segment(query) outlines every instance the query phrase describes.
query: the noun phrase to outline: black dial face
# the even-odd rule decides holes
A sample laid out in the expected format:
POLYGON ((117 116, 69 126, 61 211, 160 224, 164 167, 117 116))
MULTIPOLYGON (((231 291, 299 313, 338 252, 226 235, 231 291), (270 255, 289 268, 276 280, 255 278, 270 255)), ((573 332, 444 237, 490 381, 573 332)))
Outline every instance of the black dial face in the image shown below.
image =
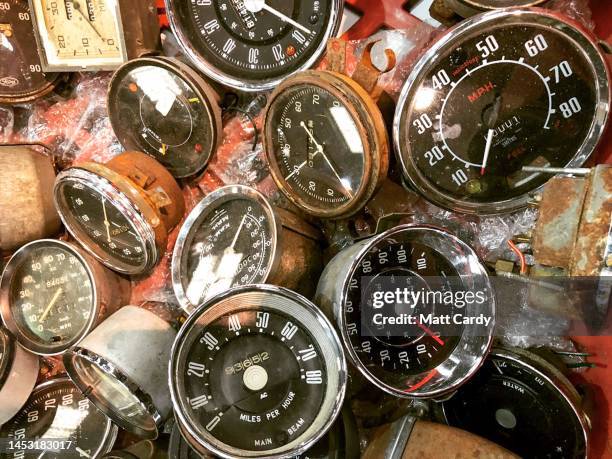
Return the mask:
POLYGON ((9 287, 9 299, 12 318, 20 335, 30 342, 49 351, 64 348, 83 334, 91 321, 94 310, 94 290, 93 281, 87 268, 80 257, 68 247, 53 243, 41 243, 30 246, 26 256, 18 258, 18 263, 14 268, 9 287))
POLYGON ((415 389, 408 378, 420 374, 436 373, 436 368, 450 356, 459 341, 463 329, 462 325, 442 320, 438 324, 434 318, 448 314, 449 306, 436 299, 429 302, 403 302, 401 297, 395 301, 387 301, 382 305, 375 301, 376 292, 392 292, 397 289, 416 292, 437 291, 442 296, 446 292, 452 293, 454 286, 450 279, 458 274, 443 255, 424 244, 383 239, 364 254, 351 274, 344 311, 344 327, 352 348, 363 367, 378 380, 395 389, 408 393, 415 389), (414 323, 404 323, 398 328, 382 322, 381 317, 414 317, 414 323))
POLYGON ((469 431, 488 439, 523 457, 539 457, 554 458, 585 457, 586 451, 585 433, 575 412, 559 390, 545 376, 527 367, 521 362, 501 356, 493 355, 487 359, 475 377, 443 405, 444 413, 449 424, 469 431))
POLYGON ((403 163, 412 181, 434 201, 447 207, 466 204, 474 208, 485 209, 486 205, 521 197, 545 183, 551 175, 521 170, 524 166, 541 167, 565 167, 585 160, 574 159, 585 153, 581 147, 593 133, 599 94, 593 69, 588 57, 574 42, 558 30, 538 25, 508 24, 499 21, 495 25, 485 24, 470 33, 466 32, 442 47, 438 56, 421 70, 402 109, 399 130, 399 145, 403 163))
POLYGON ((191 348, 186 351, 185 361, 179 376, 184 387, 183 403, 190 422, 203 432, 226 446, 248 451, 265 451, 280 448, 300 438, 311 426, 319 414, 324 398, 328 376, 321 349, 308 330, 289 315, 272 310, 259 309, 240 309, 221 316, 205 327, 197 325, 189 332, 193 337, 191 348))
POLYGON ((162 164, 176 177, 184 177, 201 171, 208 161, 216 145, 217 134, 215 130, 216 122, 212 116, 207 95, 192 82, 180 75, 179 70, 164 62, 153 63, 151 59, 143 61, 135 61, 121 68, 113 78, 109 95, 109 112, 113 128, 121 143, 128 149, 143 151, 152 156, 162 164))
POLYGON ((79 240, 87 245, 92 245, 96 248, 95 253, 102 252, 102 258, 109 258, 120 263, 125 266, 139 266, 145 264, 145 244, 128 215, 117 207, 114 200, 83 183, 65 181, 60 184, 59 193, 60 211, 75 235, 79 240))
POLYGON ((335 0, 224 0, 218 1, 201 0, 187 3, 175 2, 176 18, 182 33, 204 60, 218 71, 232 78, 242 80, 260 81, 289 74, 308 63, 323 42, 330 34, 330 21, 337 14, 331 11, 337 7, 335 0))
POLYGON ((36 47, 28 2, 20 0, 7 0, 0 3, 0 98, 6 97, 21 98, 43 91, 56 80, 58 75, 53 73, 45 74, 42 70, 36 47))
POLYGON ((183 289, 188 301, 193 305, 199 305, 209 297, 235 286, 265 282, 274 256, 275 229, 266 209, 256 200, 243 197, 230 196, 219 199, 203 210, 202 214, 193 224, 186 238, 181 260, 180 273, 183 289))
POLYGON ((63 459, 73 459, 98 457, 108 449, 109 438, 112 434, 110 421, 68 380, 60 380, 35 390, 26 404, 10 421, 3 425, 0 434, 3 439, 3 452, 0 457, 9 459, 18 458, 36 459, 40 457, 63 459))
POLYGON ((364 180, 365 168, 365 150, 361 134, 360 125, 349 108, 333 93, 326 88, 312 84, 297 84, 286 89, 275 99, 267 119, 266 131, 269 136, 275 164, 272 165, 278 178, 292 195, 307 208, 329 210, 344 206, 358 194, 364 180))

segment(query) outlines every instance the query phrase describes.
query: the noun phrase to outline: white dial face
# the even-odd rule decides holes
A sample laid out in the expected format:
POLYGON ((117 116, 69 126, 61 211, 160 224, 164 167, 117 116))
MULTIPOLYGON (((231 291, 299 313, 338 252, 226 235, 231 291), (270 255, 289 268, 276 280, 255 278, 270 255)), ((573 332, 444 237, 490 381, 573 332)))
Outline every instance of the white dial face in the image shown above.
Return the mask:
POLYGON ((86 68, 91 67, 102 68, 112 68, 118 66, 126 60, 126 55, 117 0, 31 0, 33 11, 35 16, 42 49, 48 69, 86 68))

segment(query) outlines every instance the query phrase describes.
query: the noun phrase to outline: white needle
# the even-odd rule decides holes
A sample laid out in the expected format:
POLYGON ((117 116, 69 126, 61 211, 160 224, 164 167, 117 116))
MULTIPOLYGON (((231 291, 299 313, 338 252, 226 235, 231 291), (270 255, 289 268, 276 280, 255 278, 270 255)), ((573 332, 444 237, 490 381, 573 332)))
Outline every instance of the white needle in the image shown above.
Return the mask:
POLYGON ((493 136, 493 135, 495 131, 491 129, 489 129, 487 138, 486 143, 483 161, 481 168, 480 175, 484 175, 488 160, 492 142, 493 136))
POLYGON ((104 216, 104 223, 106 230, 108 244, 112 242, 110 234, 110 224, 108 220, 105 204, 105 199, 102 199, 103 210, 104 216))
POLYGON ((60 287, 55 293, 42 315, 39 317, 38 322, 41 323, 44 321, 54 304, 56 303, 61 294, 64 288, 60 287))
POLYGON ((234 248, 234 247, 237 241, 243 226, 246 219, 247 215, 245 215, 242 220, 236 233, 234 237, 231 245, 230 248, 233 252, 234 248))
POLYGON ((287 16, 275 9, 265 3, 261 4, 261 8, 276 16, 283 21, 289 23, 294 27, 300 29, 308 34, 312 34, 312 32, 301 24, 295 21, 291 18, 287 16))
POLYGON ((75 447, 76 451, 82 456, 89 458, 91 458, 91 456, 86 452, 80 448, 79 447, 75 447))

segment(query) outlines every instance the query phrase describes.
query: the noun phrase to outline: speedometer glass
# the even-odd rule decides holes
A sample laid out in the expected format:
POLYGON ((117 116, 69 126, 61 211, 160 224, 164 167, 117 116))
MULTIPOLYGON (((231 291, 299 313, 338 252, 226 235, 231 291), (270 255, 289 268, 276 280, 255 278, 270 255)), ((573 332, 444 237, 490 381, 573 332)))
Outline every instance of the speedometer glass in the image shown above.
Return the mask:
POLYGON ((334 35, 338 28, 342 10, 342 0, 224 0, 218 1, 202 0, 186 2, 167 0, 166 4, 171 26, 186 54, 209 76, 224 84, 245 90, 270 89, 282 79, 298 70, 310 67, 321 55, 325 49, 327 39, 334 35))
POLYGON ((545 12, 515 10, 487 13, 470 19, 449 32, 421 58, 405 84, 396 113, 394 125, 394 139, 405 174, 411 184, 433 202, 444 207, 472 213, 497 213, 517 209, 527 204, 531 193, 545 183, 550 176, 542 172, 524 171, 522 167, 578 167, 586 161, 599 141, 607 116, 607 108, 610 98, 605 61, 591 38, 577 27, 545 12))

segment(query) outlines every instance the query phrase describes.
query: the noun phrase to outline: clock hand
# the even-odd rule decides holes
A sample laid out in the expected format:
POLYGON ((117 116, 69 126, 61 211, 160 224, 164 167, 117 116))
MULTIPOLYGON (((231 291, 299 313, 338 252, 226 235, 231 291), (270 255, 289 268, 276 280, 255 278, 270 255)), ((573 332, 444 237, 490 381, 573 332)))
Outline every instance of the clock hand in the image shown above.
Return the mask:
POLYGON ((301 30, 310 35, 312 32, 304 26, 296 21, 268 5, 264 2, 261 6, 261 9, 265 10, 274 15, 283 21, 291 25, 296 28, 301 30))
POLYGON ((107 215, 105 204, 105 199, 102 200, 102 201, 104 217, 104 223, 106 231, 107 236, 107 240, 110 244, 112 241, 110 234, 110 224, 108 220, 107 215))
POLYGON ((489 129, 487 138, 486 143, 485 149, 482 166, 481 167, 480 174, 483 175, 485 174, 485 169, 486 169, 489 156, 493 137, 493 135, 495 131, 493 129, 489 129))
POLYGON ((42 315, 39 317, 38 322, 41 323, 45 320, 50 311, 59 298, 62 292, 63 292, 63 288, 61 286, 55 293, 52 298, 42 315))

